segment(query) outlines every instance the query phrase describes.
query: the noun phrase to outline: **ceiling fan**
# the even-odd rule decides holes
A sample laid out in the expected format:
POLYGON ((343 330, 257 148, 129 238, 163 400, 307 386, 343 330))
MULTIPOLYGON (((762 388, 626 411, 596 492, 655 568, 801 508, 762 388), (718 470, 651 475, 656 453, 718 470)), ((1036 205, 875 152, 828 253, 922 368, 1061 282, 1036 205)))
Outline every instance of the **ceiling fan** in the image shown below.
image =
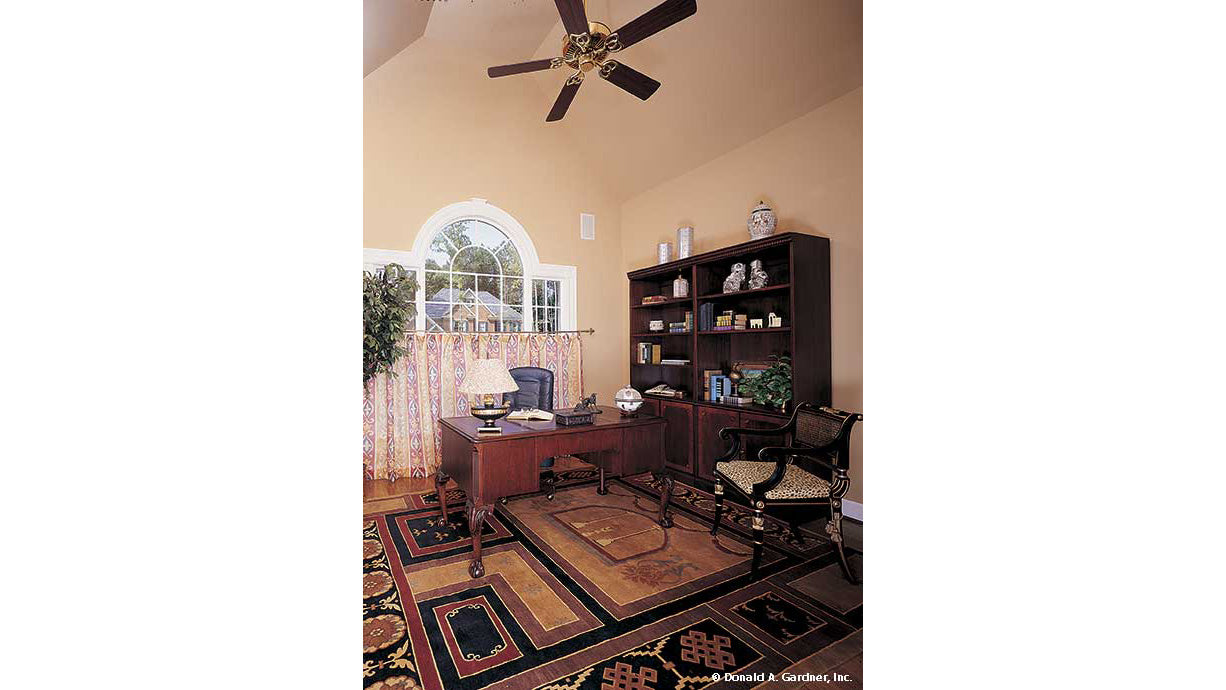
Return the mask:
POLYGON ((604 23, 588 21, 583 0, 555 0, 566 34, 562 41, 562 56, 487 68, 487 73, 492 78, 557 68, 566 66, 576 70, 567 80, 547 117, 546 122, 558 121, 564 117, 587 72, 597 68, 599 76, 643 100, 647 100, 659 88, 660 83, 620 62, 613 60, 610 56, 695 14, 697 9, 695 0, 667 0, 613 32, 604 23))

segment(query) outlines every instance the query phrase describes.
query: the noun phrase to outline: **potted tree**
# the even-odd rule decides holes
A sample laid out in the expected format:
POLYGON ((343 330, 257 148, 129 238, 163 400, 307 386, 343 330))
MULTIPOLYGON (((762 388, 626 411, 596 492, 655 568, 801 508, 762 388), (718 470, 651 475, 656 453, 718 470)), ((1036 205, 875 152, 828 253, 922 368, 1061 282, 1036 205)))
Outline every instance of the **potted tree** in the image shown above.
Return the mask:
POLYGON ((391 262, 379 273, 363 272, 363 323, 364 327, 363 380, 364 387, 379 373, 393 373, 393 366, 405 352, 402 342, 404 335, 413 325, 416 284, 416 277, 397 264, 391 262))

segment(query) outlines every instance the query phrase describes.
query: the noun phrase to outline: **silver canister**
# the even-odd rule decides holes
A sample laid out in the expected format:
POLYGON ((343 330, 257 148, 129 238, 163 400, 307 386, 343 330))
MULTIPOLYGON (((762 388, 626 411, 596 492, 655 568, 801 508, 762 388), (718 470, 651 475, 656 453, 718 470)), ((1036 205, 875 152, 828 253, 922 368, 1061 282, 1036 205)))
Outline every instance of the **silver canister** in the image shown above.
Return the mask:
POLYGON ((691 226, 682 227, 677 230, 677 235, 678 259, 691 257, 693 248, 693 236, 694 230, 691 226))
POLYGON ((664 264, 670 262, 671 258, 672 245, 668 242, 662 242, 658 244, 658 264, 664 264))

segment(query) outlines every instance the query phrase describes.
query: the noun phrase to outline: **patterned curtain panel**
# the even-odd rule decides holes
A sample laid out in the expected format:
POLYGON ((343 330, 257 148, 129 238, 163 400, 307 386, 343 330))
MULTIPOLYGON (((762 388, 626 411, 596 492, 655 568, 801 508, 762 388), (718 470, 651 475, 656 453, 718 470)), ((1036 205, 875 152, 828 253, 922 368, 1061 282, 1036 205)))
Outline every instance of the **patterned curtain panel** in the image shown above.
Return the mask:
POLYGON ((367 479, 417 478, 431 476, 439 465, 441 456, 441 430, 437 418, 468 415, 469 399, 460 389, 470 364, 476 359, 494 358, 503 360, 508 367, 531 366, 546 368, 555 373, 554 409, 576 404, 582 395, 581 364, 581 341, 578 334, 514 333, 413 333, 406 337, 407 354, 395 365, 395 376, 379 375, 368 384, 363 403, 363 444, 364 474, 367 479))

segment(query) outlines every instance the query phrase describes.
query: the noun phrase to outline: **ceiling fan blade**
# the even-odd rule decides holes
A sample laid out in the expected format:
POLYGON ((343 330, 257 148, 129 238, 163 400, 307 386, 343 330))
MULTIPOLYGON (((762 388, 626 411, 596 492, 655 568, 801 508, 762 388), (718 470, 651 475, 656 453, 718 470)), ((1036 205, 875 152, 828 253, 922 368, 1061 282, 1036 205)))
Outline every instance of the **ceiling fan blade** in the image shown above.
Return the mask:
MULTIPOLYGON (((614 32, 618 38, 621 48, 625 48, 669 27, 696 13, 697 9, 695 0, 667 0, 633 20, 614 32)), ((559 4, 564 0, 558 0, 559 4)))
POLYGON ((557 99, 554 104, 547 117, 545 122, 551 122, 560 120, 564 117, 574 98, 582 82, 582 79, 576 80, 572 78, 562 88, 557 99))
POLYGON ((554 0, 566 31, 570 34, 581 34, 588 33, 589 28, 584 5, 584 0, 554 0))
POLYGON ((519 63, 490 67, 487 71, 489 77, 493 78, 548 69, 552 67, 552 59, 543 59, 519 63))
POLYGON ((659 82, 624 64, 616 61, 607 61, 599 74, 608 81, 637 97, 646 101, 660 86, 659 82))

